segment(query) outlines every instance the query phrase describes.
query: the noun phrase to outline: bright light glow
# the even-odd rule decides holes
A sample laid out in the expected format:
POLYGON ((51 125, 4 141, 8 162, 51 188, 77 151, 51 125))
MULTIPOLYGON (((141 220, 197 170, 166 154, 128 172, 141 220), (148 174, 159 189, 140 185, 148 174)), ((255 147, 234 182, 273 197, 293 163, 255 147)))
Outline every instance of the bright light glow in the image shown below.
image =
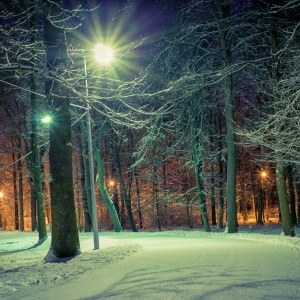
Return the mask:
POLYGON ((114 186, 115 183, 113 183, 115 182, 111 180, 109 183, 110 186, 114 186))
POLYGON ((264 171, 262 171, 261 174, 262 177, 265 178, 267 177, 267 173, 264 171))
POLYGON ((0 193, 0 198, 2 198, 4 194, 1 192, 0 193))
POLYGON ((51 116, 47 115, 43 117, 41 121, 44 123, 50 123, 51 121, 51 116))
POLYGON ((113 49, 109 46, 101 43, 98 43, 94 48, 94 57, 95 59, 99 64, 106 65, 110 64, 113 61, 114 57, 114 53, 113 49))

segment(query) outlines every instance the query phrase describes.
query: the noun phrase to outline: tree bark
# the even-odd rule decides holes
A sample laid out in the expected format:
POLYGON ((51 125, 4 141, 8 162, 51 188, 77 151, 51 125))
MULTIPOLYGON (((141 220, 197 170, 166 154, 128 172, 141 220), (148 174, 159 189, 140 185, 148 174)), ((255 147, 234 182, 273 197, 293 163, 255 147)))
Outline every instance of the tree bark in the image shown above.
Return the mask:
MULTIPOLYGON (((277 146, 275 151, 276 167, 276 180, 278 192, 283 228, 284 235, 291 236, 295 236, 294 227, 293 229, 291 214, 289 208, 285 179, 285 173, 283 153, 277 149, 281 147, 279 139, 277 142, 277 146)), ((272 87, 273 91, 274 111, 275 116, 280 110, 280 97, 278 91, 278 85, 280 77, 279 67, 278 52, 278 40, 276 27, 274 19, 270 16, 270 22, 271 28, 270 32, 271 40, 272 67, 272 87)), ((283 130, 282 125, 279 120, 274 124, 278 131, 283 130)))
POLYGON ((52 219, 52 236, 50 252, 53 252, 56 257, 70 257, 79 253, 80 248, 76 217, 76 212, 74 198, 72 164, 72 148, 71 125, 70 106, 69 93, 67 89, 63 84, 63 72, 67 67, 67 63, 68 59, 63 20, 59 19, 63 14, 61 8, 61 0, 51 1, 43 0, 43 6, 46 53, 47 58, 48 78, 46 82, 46 96, 52 112, 52 121, 50 125, 50 146, 49 155, 51 179, 50 184, 52 219), (52 23, 55 18, 56 24, 52 23))
POLYGON ((112 221, 115 232, 119 232, 122 231, 122 228, 118 214, 116 210, 113 202, 110 197, 105 184, 104 175, 104 170, 102 154, 102 135, 103 125, 100 131, 100 145, 99 149, 97 149, 94 144, 94 150, 96 158, 97 166, 98 173, 96 178, 100 191, 105 203, 112 221))
POLYGON ((88 202, 87 190, 86 185, 86 178, 85 173, 86 175, 84 160, 85 155, 84 152, 83 148, 83 143, 81 139, 81 131, 80 126, 77 126, 77 133, 76 135, 79 152, 79 157, 80 177, 81 195, 84 218, 84 232, 91 232, 92 227, 92 223, 91 218, 88 202))
POLYGON ((18 164, 16 162, 15 154, 13 151, 12 155, 13 163, 13 179, 14 201, 14 216, 15 226, 15 230, 19 230, 19 216, 18 199, 17 181, 17 168, 18 164))
POLYGON ((287 169, 288 186, 289 190, 290 210, 291 212, 292 224, 294 227, 297 223, 296 206, 294 186, 293 173, 292 166, 290 165, 288 165, 286 169, 287 169))
POLYGON ((211 231, 208 220, 206 208, 206 200, 204 194, 204 192, 203 181, 201 177, 202 175, 202 163, 201 158, 199 152, 198 146, 198 142, 196 137, 199 134, 195 132, 196 128, 195 129, 194 121, 192 121, 191 135, 192 135, 191 141, 192 143, 191 148, 192 146, 193 160, 195 171, 196 183, 198 200, 201 214, 204 227, 206 232, 210 232, 211 231))
MULTIPOLYGON (((20 231, 24 231, 24 217, 23 192, 23 174, 21 156, 21 152, 19 152, 18 155, 18 196, 19 194, 18 201, 19 199, 18 206, 18 228, 20 231)), ((21 151, 22 144, 20 138, 18 141, 18 147, 20 150, 21 151)))
POLYGON ((120 185, 121 194, 123 199, 124 200, 128 218, 130 223, 131 228, 133 232, 138 232, 138 230, 136 226, 132 211, 131 202, 127 194, 123 176, 122 174, 122 170, 120 160, 120 151, 122 142, 121 140, 118 146, 117 144, 116 153, 116 159, 118 174, 120 185))

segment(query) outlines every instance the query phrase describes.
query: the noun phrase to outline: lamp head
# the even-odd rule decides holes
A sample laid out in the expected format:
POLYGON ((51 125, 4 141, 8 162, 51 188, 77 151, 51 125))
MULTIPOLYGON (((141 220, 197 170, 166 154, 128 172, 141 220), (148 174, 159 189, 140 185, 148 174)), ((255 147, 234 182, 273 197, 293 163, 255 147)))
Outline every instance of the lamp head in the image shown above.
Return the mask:
POLYGON ((261 177, 264 178, 268 177, 267 176, 267 172, 266 171, 262 171, 261 173, 261 177))
POLYGON ((102 43, 98 43, 94 48, 94 57, 95 59, 99 64, 106 65, 110 64, 113 61, 114 57, 114 53, 113 49, 109 46, 102 43))
POLYGON ((41 120, 42 122, 47 124, 51 122, 51 116, 49 115, 45 115, 41 120))

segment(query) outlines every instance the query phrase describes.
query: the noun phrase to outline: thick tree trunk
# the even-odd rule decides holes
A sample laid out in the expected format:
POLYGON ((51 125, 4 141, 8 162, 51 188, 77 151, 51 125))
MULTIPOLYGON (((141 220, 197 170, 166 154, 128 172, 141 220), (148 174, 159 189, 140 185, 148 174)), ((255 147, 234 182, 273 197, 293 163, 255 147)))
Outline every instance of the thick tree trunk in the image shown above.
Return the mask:
MULTIPOLYGON (((290 214, 288 199, 285 180, 285 174, 283 153, 277 150, 281 148, 280 140, 277 140, 277 149, 275 152, 276 166, 276 180, 280 206, 281 218, 282 216, 283 231, 284 235, 291 236, 295 236, 294 227, 293 229, 292 221, 291 212, 290 214)), ((279 67, 278 52, 278 43, 277 32, 275 22, 271 16, 270 21, 271 29, 270 33, 271 37, 271 43, 272 65, 272 86, 273 90, 274 110, 275 116, 280 110, 280 97, 278 91, 278 85, 280 77, 279 67)), ((278 131, 283 130, 283 125, 278 122, 275 122, 275 127, 278 131)))
POLYGON ((283 231, 284 235, 289 236, 295 236, 294 227, 293 229, 291 214, 289 208, 288 202, 288 198, 286 188, 285 176, 283 163, 279 153, 277 153, 276 158, 277 159, 276 164, 276 178, 278 193, 280 205, 280 210, 282 219, 283 231))
POLYGON ((215 7, 212 1, 210 3, 212 12, 218 25, 219 43, 220 44, 221 56, 224 72, 228 74, 224 78, 223 82, 224 90, 225 111, 226 125, 226 133, 227 155, 227 172, 226 193, 227 215, 226 232, 230 233, 234 233, 238 232, 238 230, 236 196, 236 145, 234 113, 233 92, 233 82, 232 75, 229 70, 231 66, 231 56, 230 47, 228 39, 228 35, 230 12, 230 4, 226 3, 226 1, 218 1, 218 5, 215 7))
POLYGON ((61 8, 61 1, 58 0, 49 2, 44 0, 43 5, 46 53, 48 73, 49 76, 46 82, 46 94, 52 113, 52 122, 50 126, 50 148, 49 153, 51 180, 50 183, 51 203, 52 217, 52 235, 50 252, 53 252, 56 257, 70 257, 78 254, 80 250, 79 237, 77 226, 75 205, 74 198, 72 164, 72 148, 71 125, 70 106, 68 90, 63 84, 63 73, 67 66, 67 50, 65 37, 63 20, 59 19, 64 17, 61 8), (56 24, 51 23, 56 20, 56 24))

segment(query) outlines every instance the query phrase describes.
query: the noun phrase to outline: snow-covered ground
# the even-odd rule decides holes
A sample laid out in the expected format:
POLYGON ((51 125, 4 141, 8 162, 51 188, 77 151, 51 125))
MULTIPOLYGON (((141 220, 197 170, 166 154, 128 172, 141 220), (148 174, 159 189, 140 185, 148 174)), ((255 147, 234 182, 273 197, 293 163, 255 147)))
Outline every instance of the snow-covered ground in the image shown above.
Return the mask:
POLYGON ((211 232, 178 230, 157 232, 141 232, 137 233, 127 232, 118 233, 110 232, 99 233, 100 239, 100 250, 93 250, 93 236, 90 232, 80 234, 82 254, 70 260, 65 260, 58 263, 45 263, 43 259, 49 249, 50 239, 40 245, 36 245, 37 233, 27 233, 0 231, 0 299, 62 299, 66 300, 81 299, 178 299, 182 300, 189 299, 300 299, 300 237, 292 238, 280 235, 281 229, 279 225, 265 226, 242 227, 239 234, 228 234, 221 232, 211 232))

